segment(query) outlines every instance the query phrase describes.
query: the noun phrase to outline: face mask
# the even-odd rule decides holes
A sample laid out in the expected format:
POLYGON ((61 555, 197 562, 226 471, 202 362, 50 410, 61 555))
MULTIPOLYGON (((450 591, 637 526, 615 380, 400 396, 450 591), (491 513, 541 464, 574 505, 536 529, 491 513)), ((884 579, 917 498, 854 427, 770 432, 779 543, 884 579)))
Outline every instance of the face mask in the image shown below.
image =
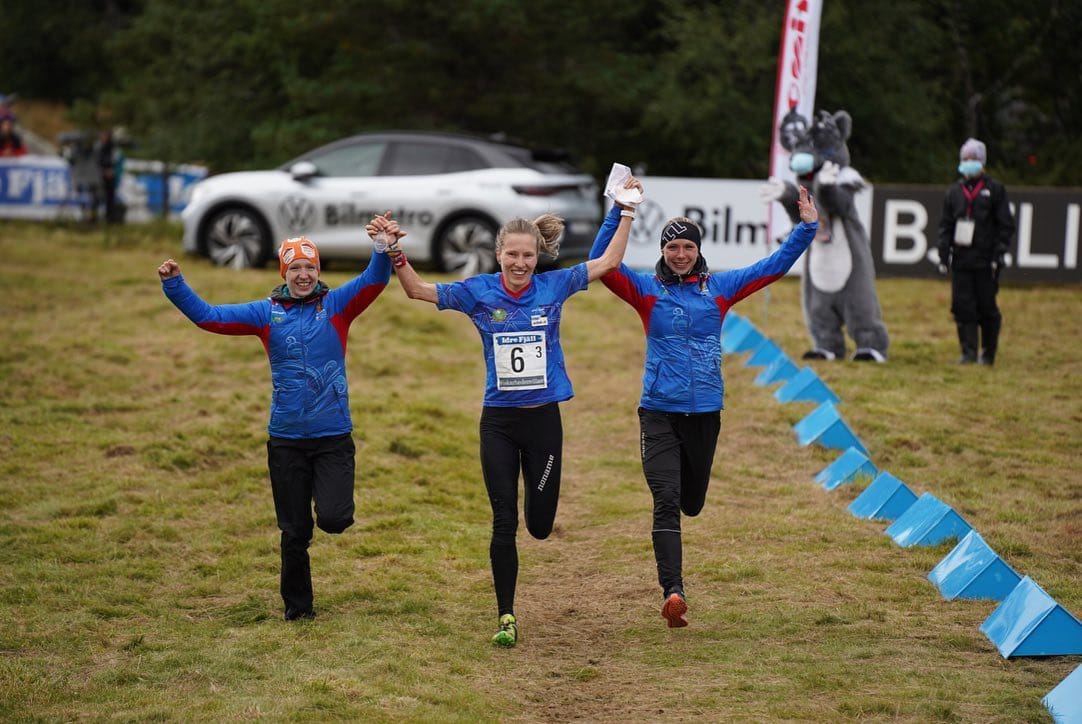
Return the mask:
POLYGON ((961 162, 958 167, 958 172, 964 176, 969 177, 975 176, 981 173, 983 166, 981 162, 977 160, 967 160, 961 162))
POLYGON ((814 167, 814 157, 812 154, 801 152, 792 155, 790 161, 790 168, 796 175, 803 175, 811 172, 814 167))

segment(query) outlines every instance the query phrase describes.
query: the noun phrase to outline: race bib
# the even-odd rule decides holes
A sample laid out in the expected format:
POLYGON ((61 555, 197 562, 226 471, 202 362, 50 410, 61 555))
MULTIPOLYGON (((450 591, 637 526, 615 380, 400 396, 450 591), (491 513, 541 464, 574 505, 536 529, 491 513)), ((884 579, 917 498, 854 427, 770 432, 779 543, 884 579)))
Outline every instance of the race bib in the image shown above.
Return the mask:
POLYGON ((493 349, 498 389, 502 391, 509 390, 526 390, 543 389, 547 387, 547 364, 546 335, 545 331, 493 333, 493 349))
POLYGON ((959 246, 967 247, 972 245, 975 222, 971 219, 961 219, 956 222, 954 238, 954 243, 959 246))

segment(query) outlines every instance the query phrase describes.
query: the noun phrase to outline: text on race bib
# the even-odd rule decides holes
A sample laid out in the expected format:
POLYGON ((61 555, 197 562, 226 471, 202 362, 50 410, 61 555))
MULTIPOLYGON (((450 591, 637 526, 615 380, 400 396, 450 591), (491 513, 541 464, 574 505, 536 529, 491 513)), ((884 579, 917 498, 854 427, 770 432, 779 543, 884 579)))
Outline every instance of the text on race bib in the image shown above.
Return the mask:
POLYGON ((547 356, 545 331, 493 333, 493 350, 498 390, 526 390, 543 389, 547 387, 547 356))

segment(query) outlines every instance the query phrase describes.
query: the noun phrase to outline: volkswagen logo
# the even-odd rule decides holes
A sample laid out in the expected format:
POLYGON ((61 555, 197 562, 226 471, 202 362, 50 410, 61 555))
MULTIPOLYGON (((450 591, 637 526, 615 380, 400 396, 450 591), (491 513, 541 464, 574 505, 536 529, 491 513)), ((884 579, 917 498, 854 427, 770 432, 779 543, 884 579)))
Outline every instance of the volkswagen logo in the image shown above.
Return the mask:
POLYGON ((659 244, 660 232, 664 225, 666 220, 664 209, 659 203, 647 199, 640 204, 637 209, 638 218, 631 231, 630 242, 634 244, 655 245, 659 244))
POLYGON ((278 215, 281 223, 291 234, 298 234, 307 230, 312 224, 316 212, 314 204, 305 197, 300 195, 289 195, 280 202, 278 209, 278 215))

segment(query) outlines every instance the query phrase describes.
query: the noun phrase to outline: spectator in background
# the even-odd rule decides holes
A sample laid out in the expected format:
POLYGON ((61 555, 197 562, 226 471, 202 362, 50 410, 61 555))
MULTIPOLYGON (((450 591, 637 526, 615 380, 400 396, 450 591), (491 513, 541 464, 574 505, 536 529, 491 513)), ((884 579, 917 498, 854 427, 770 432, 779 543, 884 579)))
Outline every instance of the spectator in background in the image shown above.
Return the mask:
POLYGON ((20 136, 15 132, 14 125, 14 116, 8 112, 4 112, 0 117, 0 157, 15 157, 27 154, 27 149, 20 136))
POLYGON ((939 270, 941 274, 950 273, 952 284, 951 310, 955 320, 962 354, 959 363, 994 365, 1002 316, 996 304, 999 277, 1015 234, 1015 221, 1009 206, 1005 187, 985 174, 986 148, 984 143, 971 137, 961 146, 958 170, 962 178, 947 191, 939 226, 939 270))
POLYGON ((123 215, 121 207, 117 202, 116 193, 123 170, 124 160, 123 155, 111 129, 104 129, 99 132, 99 137, 94 149, 94 157, 98 165, 101 179, 100 192, 101 196, 98 202, 104 204, 105 218, 106 223, 119 223, 123 221, 123 215))

